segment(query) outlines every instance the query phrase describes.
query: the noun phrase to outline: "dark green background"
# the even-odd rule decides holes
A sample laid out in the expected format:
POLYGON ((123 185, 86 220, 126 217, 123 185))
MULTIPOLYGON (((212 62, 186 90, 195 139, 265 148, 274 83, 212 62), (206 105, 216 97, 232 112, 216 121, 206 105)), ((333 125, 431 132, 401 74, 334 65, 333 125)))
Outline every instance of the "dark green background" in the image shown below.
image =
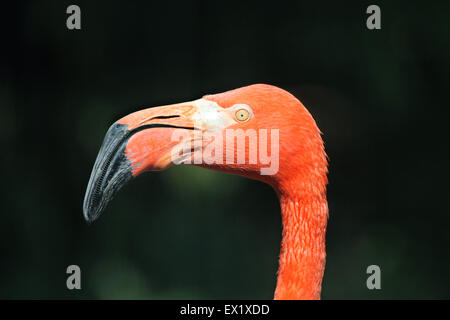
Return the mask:
POLYGON ((273 298, 281 233, 281 222, 276 194, 262 183, 192 167, 174 167, 162 173, 144 174, 123 189, 99 221, 88 227, 82 216, 82 203, 91 168, 107 128, 117 119, 140 108, 184 101, 254 83, 275 84, 295 94, 309 109, 323 132, 330 163, 328 196, 330 216, 327 238, 327 259, 322 298, 450 298, 450 246, 449 177, 448 118, 449 2, 419 1, 390 2, 375 1, 382 9, 382 30, 370 31, 365 27, 367 2, 296 1, 292 2, 139 1, 30 1, 1 8, 0 131, 1 148, 0 298, 213 298, 273 298), (69 31, 66 27, 66 6, 78 3, 82 12, 82 31, 69 31), (82 268, 82 291, 66 290, 66 266, 76 264, 82 268), (366 268, 375 263, 382 269, 382 291, 369 291, 366 287, 366 268))

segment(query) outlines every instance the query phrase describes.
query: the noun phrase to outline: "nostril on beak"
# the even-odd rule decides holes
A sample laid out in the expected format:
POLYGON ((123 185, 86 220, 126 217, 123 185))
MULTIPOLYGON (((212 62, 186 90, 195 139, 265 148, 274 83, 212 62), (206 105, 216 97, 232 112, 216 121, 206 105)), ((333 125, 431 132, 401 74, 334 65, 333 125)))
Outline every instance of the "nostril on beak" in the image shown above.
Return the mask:
POLYGON ((139 122, 139 125, 141 125, 146 122, 149 121, 159 119, 168 119, 177 118, 181 116, 179 115, 171 115, 167 116, 160 116, 150 117, 146 118, 139 122))

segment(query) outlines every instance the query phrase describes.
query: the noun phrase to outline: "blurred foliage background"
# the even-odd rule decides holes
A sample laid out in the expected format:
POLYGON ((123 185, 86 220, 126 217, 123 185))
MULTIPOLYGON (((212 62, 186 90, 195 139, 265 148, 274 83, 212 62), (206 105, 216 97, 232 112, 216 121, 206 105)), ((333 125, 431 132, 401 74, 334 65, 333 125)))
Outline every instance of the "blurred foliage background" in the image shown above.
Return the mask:
POLYGON ((166 171, 142 175, 123 188, 101 219, 89 227, 82 217, 82 202, 92 166, 106 130, 118 118, 144 107, 185 101, 254 83, 270 83, 291 91, 308 107, 324 134, 330 165, 328 197, 330 216, 327 238, 327 262, 322 295, 323 299, 450 298, 450 244, 448 198, 448 134, 449 2, 376 2, 382 10, 382 30, 369 31, 366 27, 368 1, 350 5, 329 1, 261 1, 255 2, 173 1, 76 1, 30 1, 2 6, 1 28, 2 38, 0 85, 1 196, 0 249, 0 298, 63 299, 119 298, 123 299, 220 298, 273 298, 281 233, 281 222, 277 198, 271 188, 261 183, 238 177, 191 167, 174 167, 166 171), (72 3, 81 6, 82 30, 69 32, 66 27, 66 7, 72 3), (366 287, 366 268, 375 263, 382 269, 382 290, 369 291, 366 287), (75 263, 82 269, 82 290, 66 290, 66 268, 75 263))

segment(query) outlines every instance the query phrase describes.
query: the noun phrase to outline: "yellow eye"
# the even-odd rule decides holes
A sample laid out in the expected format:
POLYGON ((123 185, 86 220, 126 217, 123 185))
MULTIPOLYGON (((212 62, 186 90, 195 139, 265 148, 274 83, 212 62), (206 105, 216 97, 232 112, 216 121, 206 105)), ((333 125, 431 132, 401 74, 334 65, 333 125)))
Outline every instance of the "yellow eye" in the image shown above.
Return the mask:
POLYGON ((239 109, 235 114, 235 116, 237 120, 242 122, 248 120, 249 116, 250 116, 249 112, 245 109, 239 109))

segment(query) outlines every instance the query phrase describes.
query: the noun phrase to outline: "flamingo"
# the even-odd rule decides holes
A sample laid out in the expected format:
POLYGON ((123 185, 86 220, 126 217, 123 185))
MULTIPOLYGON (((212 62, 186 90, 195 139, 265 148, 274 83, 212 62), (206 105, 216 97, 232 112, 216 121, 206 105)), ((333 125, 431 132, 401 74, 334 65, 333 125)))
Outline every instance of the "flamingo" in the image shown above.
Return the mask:
POLYGON ((144 109, 127 115, 112 125, 107 133, 94 165, 86 192, 83 207, 84 217, 89 223, 97 219, 120 188, 130 180, 145 171, 164 170, 174 163, 189 164, 255 179, 269 184, 275 191, 280 202, 283 231, 274 299, 320 299, 326 257, 325 238, 328 216, 326 192, 328 165, 321 133, 310 113, 298 99, 288 92, 275 86, 264 84, 255 84, 218 94, 207 95, 194 101, 144 109), (226 143, 214 151, 220 157, 230 152, 237 157, 245 153, 245 163, 236 161, 194 162, 195 154, 208 148, 222 134, 231 129, 243 135, 253 129, 259 137, 271 130, 278 133, 278 140, 272 135, 266 146, 244 145, 226 143), (278 153, 279 165, 270 173, 262 174, 267 165, 260 158, 251 160, 250 156, 263 147, 278 153))

